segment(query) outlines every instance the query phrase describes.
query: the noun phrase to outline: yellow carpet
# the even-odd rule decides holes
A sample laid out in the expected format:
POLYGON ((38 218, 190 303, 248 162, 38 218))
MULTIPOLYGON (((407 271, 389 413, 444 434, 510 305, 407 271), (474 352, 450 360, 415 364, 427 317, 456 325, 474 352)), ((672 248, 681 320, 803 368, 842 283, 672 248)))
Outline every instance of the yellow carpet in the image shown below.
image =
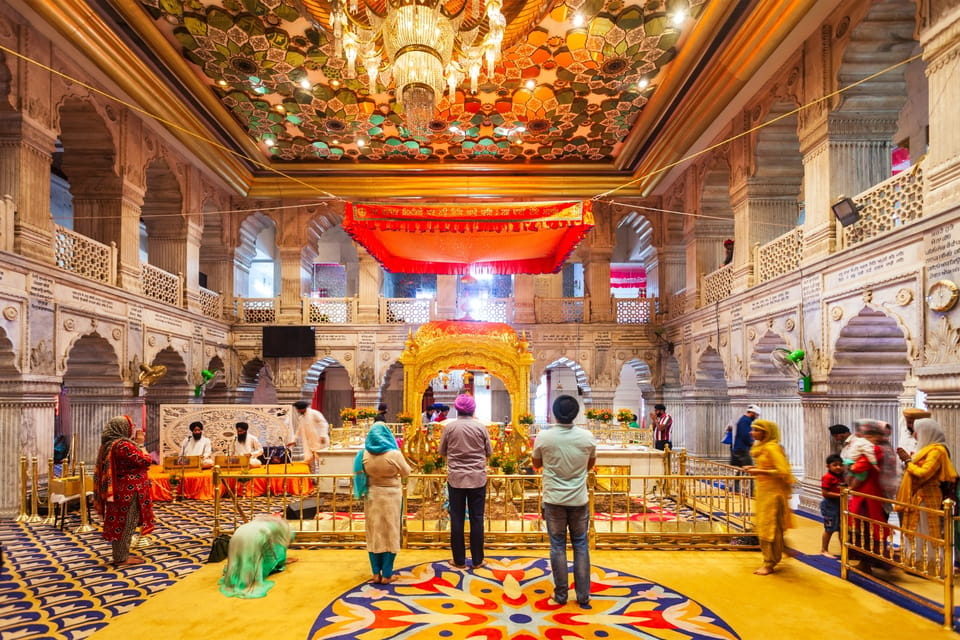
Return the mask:
MULTIPOLYGON (((645 578, 684 595, 710 609, 739 637, 747 640, 775 638, 809 640, 814 637, 835 640, 872 638, 957 637, 935 624, 844 581, 788 558, 773 576, 759 577, 751 573, 761 563, 757 552, 727 552, 596 551, 592 553, 592 565, 645 578)), ((211 640, 248 637, 307 638, 320 612, 342 593, 349 591, 369 578, 366 552, 350 550, 290 550, 300 560, 275 577, 276 585, 264 599, 244 600, 223 597, 215 586, 223 565, 207 565, 91 636, 97 640, 143 638, 146 630, 171 638, 211 640)), ((448 554, 433 550, 407 550, 398 555, 398 568, 445 560, 448 554)), ((489 557, 547 557, 546 552, 489 551, 489 557)), ((671 631, 653 631, 649 637, 680 639, 688 636, 671 631)), ((438 638, 437 633, 428 627, 409 637, 438 638)), ((577 629, 585 638, 605 637, 589 633, 582 626, 577 629)), ((571 612, 578 609, 571 596, 571 612)), ((644 636, 623 634, 623 638, 644 636)))

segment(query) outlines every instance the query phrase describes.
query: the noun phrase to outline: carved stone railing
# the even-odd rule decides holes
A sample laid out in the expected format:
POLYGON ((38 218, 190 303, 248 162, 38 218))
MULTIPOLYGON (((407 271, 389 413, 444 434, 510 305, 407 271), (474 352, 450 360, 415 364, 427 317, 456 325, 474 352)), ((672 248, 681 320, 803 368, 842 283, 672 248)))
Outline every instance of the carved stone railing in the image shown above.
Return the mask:
POLYGON ((357 316, 358 302, 357 298, 303 298, 303 323, 307 325, 313 325, 325 323, 342 324, 348 324, 353 322, 357 316))
POLYGON ((702 277, 703 304, 711 304, 720 301, 730 296, 732 292, 733 274, 733 269, 731 264, 721 267, 715 271, 702 277))
MULTIPOLYGON (((686 289, 684 288, 666 297, 666 303, 667 303, 665 312, 671 316, 676 317, 684 314, 687 309, 686 300, 687 302, 687 296, 686 289)), ((660 311, 664 312, 663 308, 661 307, 660 311)))
POLYGON ((204 316, 216 319, 221 319, 223 315, 223 297, 220 293, 201 287, 198 289, 198 300, 201 312, 204 316))
POLYGON ((431 298, 380 298, 380 324, 421 324, 431 321, 434 315, 434 308, 435 300, 431 298))
POLYGON ((615 299, 616 321, 619 324, 648 324, 652 322, 655 317, 657 302, 657 298, 645 298, 623 299, 615 299))
POLYGON ((173 306, 182 307, 184 298, 183 276, 173 274, 147 263, 141 263, 141 283, 143 295, 153 299, 173 306))
POLYGON ((509 323, 513 321, 513 316, 514 308, 512 299, 502 298, 470 298, 463 300, 458 300, 458 308, 465 306, 468 308, 470 317, 475 320, 489 322, 494 322, 509 323))
POLYGON ((235 302, 236 312, 239 321, 245 323, 262 324, 275 323, 277 318, 277 311, 280 305, 278 296, 277 298, 237 298, 235 302))
POLYGON ((61 226, 55 225, 55 264, 59 268, 86 278, 107 284, 114 285, 116 281, 116 274, 117 252, 115 244, 108 245, 101 243, 61 226))
POLYGON ((802 228, 798 227, 789 232, 757 248, 756 257, 754 262, 758 276, 758 284, 775 278, 798 269, 800 265, 802 246, 802 228))
POLYGON ((843 229, 843 247, 849 247, 886 233, 921 218, 923 210, 923 184, 922 161, 911 168, 892 177, 853 198, 857 205, 861 206, 859 221, 843 229))
POLYGON ((536 323, 547 323, 589 322, 589 307, 587 298, 546 298, 536 297, 535 302, 535 313, 536 323))

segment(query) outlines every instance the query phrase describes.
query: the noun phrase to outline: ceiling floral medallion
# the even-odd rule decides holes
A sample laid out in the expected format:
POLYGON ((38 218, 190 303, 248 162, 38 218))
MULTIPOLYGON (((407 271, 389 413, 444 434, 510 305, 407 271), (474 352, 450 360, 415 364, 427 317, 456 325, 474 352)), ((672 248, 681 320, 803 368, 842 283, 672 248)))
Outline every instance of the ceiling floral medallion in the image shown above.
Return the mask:
POLYGON ((707 0, 688 0, 684 31, 670 19, 667 0, 651 0, 638 7, 615 0, 557 4, 547 0, 446 0, 436 5, 427 0, 409 3, 412 20, 437 20, 442 30, 454 29, 452 49, 437 54, 450 63, 437 75, 410 82, 420 68, 438 70, 430 54, 407 71, 400 62, 406 50, 421 49, 406 42, 387 0, 140 0, 157 28, 206 81, 211 92, 258 143, 265 157, 285 161, 413 161, 454 159, 465 162, 611 161, 616 158, 626 137, 656 88, 658 77, 683 45, 682 36, 703 12, 707 0), (414 103, 423 107, 418 126, 411 126, 410 117, 414 103), (324 125, 334 119, 346 124, 337 132, 324 125))

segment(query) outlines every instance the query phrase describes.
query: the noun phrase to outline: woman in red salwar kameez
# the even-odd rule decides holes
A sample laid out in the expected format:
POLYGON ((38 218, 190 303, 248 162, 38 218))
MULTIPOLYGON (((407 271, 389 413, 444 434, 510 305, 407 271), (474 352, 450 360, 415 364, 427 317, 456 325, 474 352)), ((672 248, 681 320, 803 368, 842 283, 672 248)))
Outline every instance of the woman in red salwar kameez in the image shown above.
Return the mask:
POLYGON ((95 474, 95 507, 103 519, 103 538, 111 542, 114 566, 136 565, 145 562, 142 558, 129 555, 131 539, 139 524, 142 536, 150 533, 154 527, 148 470, 152 462, 150 456, 141 449, 143 434, 141 430, 135 434, 140 443, 134 441, 135 433, 133 421, 127 416, 116 416, 105 425, 97 458, 95 474))

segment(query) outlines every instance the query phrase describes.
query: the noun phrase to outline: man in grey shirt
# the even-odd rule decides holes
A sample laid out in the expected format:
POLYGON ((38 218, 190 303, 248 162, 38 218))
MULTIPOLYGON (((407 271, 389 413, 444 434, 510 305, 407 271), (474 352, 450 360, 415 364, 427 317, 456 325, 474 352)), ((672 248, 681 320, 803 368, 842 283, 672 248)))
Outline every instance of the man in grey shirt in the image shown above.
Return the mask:
POLYGON ((588 473, 595 463, 596 449, 593 436, 589 431, 572 425, 579 411, 579 402, 570 395, 560 395, 553 403, 553 413, 558 424, 537 434, 531 459, 535 469, 542 469, 543 503, 543 515, 551 545, 550 559, 554 582, 554 601, 560 605, 567 602, 569 588, 566 540, 568 528, 574 557, 574 584, 577 600, 581 608, 590 608, 589 512, 588 473))
POLYGON ((469 508, 471 557, 474 569, 482 566, 484 558, 484 510, 487 478, 486 471, 487 460, 492 454, 492 446, 486 427, 473 416, 476 406, 474 398, 463 393, 457 397, 454 404, 458 417, 444 426, 438 452, 447 459, 449 503, 448 511, 450 518, 451 534, 452 566, 462 569, 466 567, 464 531, 465 509, 469 508))

